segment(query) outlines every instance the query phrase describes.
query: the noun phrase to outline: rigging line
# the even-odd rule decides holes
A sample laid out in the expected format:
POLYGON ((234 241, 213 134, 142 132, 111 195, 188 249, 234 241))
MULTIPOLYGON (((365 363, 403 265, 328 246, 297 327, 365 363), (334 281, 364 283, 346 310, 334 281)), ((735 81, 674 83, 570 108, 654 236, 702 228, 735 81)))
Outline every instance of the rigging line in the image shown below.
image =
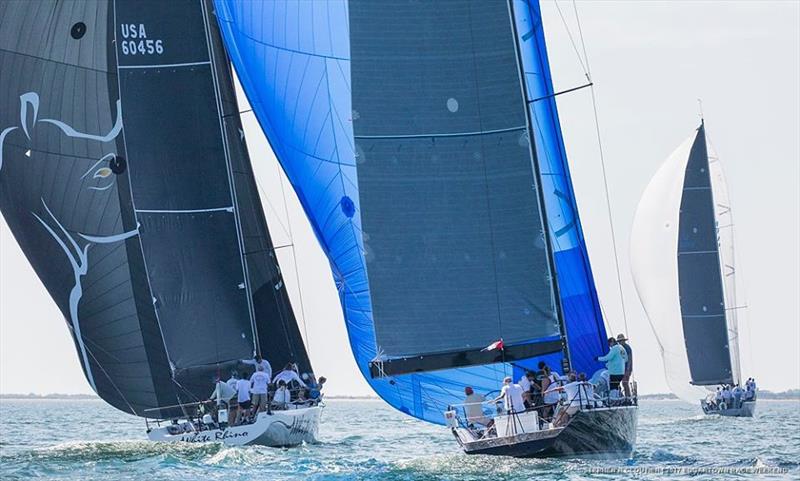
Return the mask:
MULTIPOLYGON (((611 236, 614 258, 617 284, 623 319, 625 334, 629 335, 628 323, 621 277, 621 272, 618 251, 608 184, 607 173, 602 143, 597 104, 594 86, 592 85, 590 89, 593 111, 603 182, 607 212, 611 236)), ((589 69, 589 62, 576 4, 573 0, 573 4, 581 42, 586 60, 585 63, 581 62, 585 66, 587 79, 591 80, 591 72, 589 69)), ((569 38, 572 39, 571 33, 569 38)))
MULTIPOLYGON (((275 218, 282 229, 286 235, 290 237, 290 244, 287 245, 293 245, 293 241, 291 241, 291 236, 289 230, 280 219, 280 215, 277 210, 269 199, 269 196, 267 196, 266 192, 259 179, 259 177, 254 171, 253 176, 255 180, 257 188, 260 194, 260 198, 267 203, 267 205, 270 209, 275 214, 275 218)), ((287 220, 288 223, 288 217, 287 220)))
POLYGON ((558 92, 543 96, 527 101, 529 105, 538 101, 544 100, 579 90, 589 87, 591 87, 594 85, 593 82, 588 82, 586 84, 564 90, 558 92))
MULTIPOLYGON (((304 306, 302 291, 303 291, 298 269, 296 249, 292 249, 291 254, 294 266, 295 273, 295 277, 298 287, 298 294, 303 322, 303 328, 305 339, 307 345, 306 350, 309 355, 311 354, 310 341, 307 326, 307 319, 304 306)), ((276 169, 278 173, 279 182, 281 187, 282 198, 288 227, 288 231, 290 243, 289 246, 294 246, 294 241, 291 224, 291 220, 289 216, 284 183, 280 167, 276 160, 276 169)))
POLYGON ((249 109, 243 110, 224 115, 222 115, 222 118, 226 118, 231 117, 238 116, 245 113, 253 112, 253 107, 249 109))
POLYGON ((554 0, 553 4, 554 3, 564 26, 567 34, 570 40, 572 46, 575 52, 579 62, 587 78, 590 79, 589 71, 587 66, 589 62, 584 63, 576 44, 571 31, 560 7, 558 3, 558 0, 554 0))

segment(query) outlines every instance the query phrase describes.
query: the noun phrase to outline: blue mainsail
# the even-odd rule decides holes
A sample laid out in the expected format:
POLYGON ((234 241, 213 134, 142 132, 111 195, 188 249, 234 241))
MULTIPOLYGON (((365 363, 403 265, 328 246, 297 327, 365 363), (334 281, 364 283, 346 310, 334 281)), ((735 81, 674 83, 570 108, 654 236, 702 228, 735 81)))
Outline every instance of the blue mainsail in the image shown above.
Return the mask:
POLYGON ((557 368, 568 351, 572 369, 592 373, 601 366, 593 359, 604 352, 606 335, 579 220, 556 109, 538 2, 466 2, 425 5, 397 2, 379 7, 362 1, 298 2, 251 2, 216 0, 217 13, 227 50, 261 126, 293 186, 330 263, 343 308, 350 342, 358 366, 374 390, 387 402, 402 411, 427 421, 443 423, 442 409, 460 401, 466 384, 482 392, 496 391, 504 375, 544 361, 557 368), (413 57, 419 60, 420 76, 401 68, 405 59, 398 53, 421 35, 426 37, 413 57), (513 360, 479 350, 502 336, 513 360), (392 295, 419 301, 405 305, 415 319, 403 319, 392 295), (448 290, 438 275, 457 269, 465 275, 451 281, 460 288, 448 290), (472 51, 451 40, 453 36, 471 35, 472 51), (467 74, 468 79, 435 74, 447 70, 467 74), (419 338, 420 352, 412 352, 411 336, 419 338), (491 294, 491 308, 483 312, 483 301, 491 294), (439 95, 441 102, 432 107, 425 101, 439 95), (441 296, 444 309, 429 299, 441 296), (457 164, 466 155, 474 164, 457 164), (418 177, 425 168, 431 182, 418 177), (375 89, 385 84, 385 98, 375 89), (452 328, 463 318, 463 330, 452 328), (415 248, 420 259, 408 258, 415 248), (451 249, 461 256, 457 265, 451 249))

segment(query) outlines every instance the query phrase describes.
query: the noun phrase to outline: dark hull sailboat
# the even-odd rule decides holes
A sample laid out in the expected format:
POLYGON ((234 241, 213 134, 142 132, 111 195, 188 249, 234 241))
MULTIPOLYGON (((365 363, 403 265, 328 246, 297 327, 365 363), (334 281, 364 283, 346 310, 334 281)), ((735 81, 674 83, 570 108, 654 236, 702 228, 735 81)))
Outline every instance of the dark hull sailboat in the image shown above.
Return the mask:
POLYGON ((207 400, 217 377, 226 378, 241 360, 262 352, 278 367, 294 361, 304 373, 312 369, 293 315, 261 207, 243 134, 230 69, 209 0, 98 0, 75 2, 44 0, 27 2, 0 2, 0 210, 22 250, 65 317, 88 382, 102 399, 124 412, 151 419, 195 418, 200 401, 207 400))
MULTIPOLYGON (((445 410, 463 400, 465 385, 482 394, 497 390, 504 375, 520 376, 543 361, 557 370, 593 373, 603 367, 595 358, 605 354, 607 338, 570 177, 551 80, 538 2, 465 0, 438 2, 352 0, 326 3, 276 1, 244 5, 235 0, 216 0, 226 46, 258 119, 289 178, 331 264, 356 362, 371 387, 389 404, 410 416, 445 425, 445 410), (500 339, 505 344, 501 352, 482 349, 500 339), (278 20, 286 29, 268 28, 278 20)), ((567 433, 557 449, 566 453, 572 441, 588 452, 592 446, 567 433)), ((635 415, 615 429, 627 429, 626 441, 635 440, 635 415)), ((600 437, 594 451, 608 452, 600 437)))
POLYGON ((480 454, 519 457, 556 457, 593 456, 619 458, 631 456, 635 448, 638 416, 638 408, 634 406, 588 409, 577 412, 565 427, 550 430, 522 433, 509 437, 483 439, 472 442, 465 442, 456 434, 456 438, 466 454, 480 454))
POLYGON ((720 160, 712 151, 706 136, 705 124, 701 123, 698 129, 670 155, 649 183, 638 205, 631 233, 631 266, 636 288, 662 352, 668 385, 677 396, 693 405, 700 398, 704 413, 725 416, 752 416, 755 411, 755 392, 743 393, 744 401, 739 408, 713 399, 717 386, 732 387, 741 383, 738 317, 741 306, 736 294, 736 269, 733 244, 733 223, 730 200, 720 160))
POLYGON ((717 415, 725 417, 753 417, 756 409, 756 400, 745 401, 738 407, 727 407, 724 409, 717 409, 704 400, 700 402, 700 403, 704 413, 708 415, 717 415))

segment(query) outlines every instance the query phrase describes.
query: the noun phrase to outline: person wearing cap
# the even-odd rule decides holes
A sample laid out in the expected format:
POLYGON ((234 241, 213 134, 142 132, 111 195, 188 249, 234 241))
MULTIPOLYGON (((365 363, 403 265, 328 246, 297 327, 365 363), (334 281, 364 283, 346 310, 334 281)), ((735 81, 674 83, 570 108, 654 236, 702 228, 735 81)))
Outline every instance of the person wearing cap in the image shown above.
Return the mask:
POLYGON ((484 414, 482 407, 485 400, 485 396, 475 393, 471 386, 465 386, 464 391, 466 396, 464 402, 464 409, 468 425, 469 424, 479 424, 489 428, 493 422, 491 419, 484 414))
POLYGON ((624 376, 627 354, 624 348, 618 344, 615 338, 611 337, 608 340, 609 352, 605 356, 601 356, 594 358, 598 361, 606 363, 606 368, 609 374, 610 382, 609 381, 612 396, 614 395, 619 396, 619 392, 620 384, 624 376))
POLYGON ((492 401, 495 402, 503 400, 506 411, 510 413, 521 413, 525 411, 525 407, 523 397, 522 398, 523 391, 522 387, 515 383, 513 383, 511 376, 506 376, 503 382, 504 384, 498 397, 492 401))
POLYGON ((630 380, 632 373, 632 349, 627 342, 629 340, 621 332, 616 338, 618 344, 622 346, 626 352, 627 356, 624 375, 623 374, 622 385, 626 397, 631 398, 630 380))

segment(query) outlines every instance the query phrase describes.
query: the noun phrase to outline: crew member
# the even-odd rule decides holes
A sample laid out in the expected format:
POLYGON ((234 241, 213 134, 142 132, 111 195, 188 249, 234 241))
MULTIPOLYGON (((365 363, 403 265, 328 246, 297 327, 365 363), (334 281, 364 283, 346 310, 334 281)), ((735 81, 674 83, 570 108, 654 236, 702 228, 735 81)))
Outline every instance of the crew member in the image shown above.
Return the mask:
POLYGON ((633 362, 631 346, 627 342, 628 340, 623 333, 619 333, 616 339, 618 344, 624 348, 627 356, 625 365, 625 369, 622 381, 622 385, 626 398, 631 398, 630 380, 632 376, 633 362))
POLYGON ((596 361, 605 362, 610 378, 610 387, 612 396, 616 395, 618 398, 620 384, 624 376, 625 372, 626 357, 627 355, 625 350, 622 346, 618 344, 615 338, 611 337, 608 340, 609 352, 604 356, 597 357, 596 361))
POLYGON ((495 402, 503 400, 505 409, 510 413, 521 413, 525 411, 524 402, 522 396, 522 388, 517 384, 512 382, 512 378, 510 376, 506 376, 503 381, 504 383, 499 396, 492 401, 495 402))
MULTIPOLYGON (((276 375, 273 380, 273 383, 277 385, 280 381, 284 381, 288 390, 297 389, 292 384, 294 383, 303 389, 307 389, 307 385, 302 380, 299 376, 293 364, 292 363, 288 363, 283 370, 276 375)), ((302 398, 302 395, 298 396, 302 398)))
POLYGON ((245 376, 243 371, 240 375, 236 385, 238 406, 236 418, 234 424, 238 425, 245 421, 248 415, 251 405, 250 391, 251 383, 245 376))
POLYGON ((254 366, 254 368, 260 365, 264 368, 264 371, 270 379, 272 376, 272 369, 270 363, 259 354, 256 354, 253 359, 242 360, 241 362, 247 365, 254 366))
POLYGON ((250 380, 252 396, 252 404, 253 406, 251 415, 256 413, 265 411, 267 407, 268 397, 268 385, 270 381, 270 377, 265 373, 263 364, 259 364, 256 368, 256 372, 251 376, 250 380))

